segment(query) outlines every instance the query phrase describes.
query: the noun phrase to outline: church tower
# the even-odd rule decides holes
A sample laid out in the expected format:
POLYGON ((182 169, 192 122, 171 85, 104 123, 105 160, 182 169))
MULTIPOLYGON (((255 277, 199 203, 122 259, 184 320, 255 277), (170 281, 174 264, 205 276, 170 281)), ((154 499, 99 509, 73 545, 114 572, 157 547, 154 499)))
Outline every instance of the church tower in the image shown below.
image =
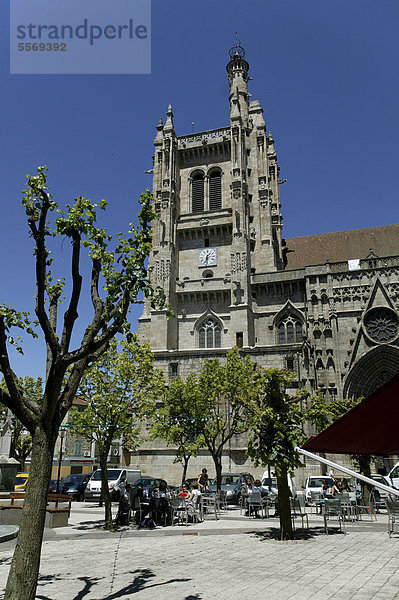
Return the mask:
POLYGON ((279 183, 279 171, 272 133, 267 134, 262 108, 257 100, 251 102, 248 90, 249 68, 244 49, 238 43, 230 50, 227 68, 229 91, 230 124, 220 128, 177 137, 174 127, 172 107, 168 108, 165 125, 160 118, 154 143, 153 172, 154 209, 158 217, 153 226, 153 247, 149 262, 149 270, 154 283, 162 288, 175 316, 167 320, 165 311, 152 310, 146 301, 139 323, 139 332, 142 338, 150 342, 156 357, 170 373, 183 375, 199 367, 191 362, 196 358, 210 358, 214 355, 222 355, 234 346, 253 348, 257 343, 252 279, 259 273, 269 273, 283 269, 279 183))

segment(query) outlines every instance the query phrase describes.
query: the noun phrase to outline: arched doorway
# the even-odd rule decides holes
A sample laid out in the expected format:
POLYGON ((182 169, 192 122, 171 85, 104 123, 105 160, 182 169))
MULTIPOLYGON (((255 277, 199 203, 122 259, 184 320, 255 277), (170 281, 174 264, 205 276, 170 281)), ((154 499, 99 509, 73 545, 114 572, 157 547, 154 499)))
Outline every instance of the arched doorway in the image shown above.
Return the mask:
POLYGON ((358 398, 362 396, 366 397, 399 372, 399 349, 393 346, 387 345, 381 345, 375 347, 369 351, 358 360, 348 374, 344 386, 343 394, 345 398, 358 398))

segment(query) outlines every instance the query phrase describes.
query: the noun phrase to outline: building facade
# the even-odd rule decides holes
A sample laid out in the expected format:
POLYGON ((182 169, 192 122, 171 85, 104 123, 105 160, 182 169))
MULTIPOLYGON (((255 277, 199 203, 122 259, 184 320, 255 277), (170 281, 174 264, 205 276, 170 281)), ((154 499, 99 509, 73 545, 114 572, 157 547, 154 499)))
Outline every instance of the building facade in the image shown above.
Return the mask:
MULTIPOLYGON (((237 45, 231 50, 227 69, 229 88, 230 124, 218 129, 178 136, 174 128, 172 106, 168 108, 166 122, 159 121, 154 142, 153 173, 154 209, 158 217, 153 224, 153 247, 149 262, 152 281, 162 288, 175 316, 167 320, 165 311, 152 310, 147 301, 139 324, 139 336, 151 344, 157 366, 163 369, 167 377, 198 372, 205 359, 222 358, 235 345, 262 367, 289 368, 297 374, 292 386, 320 390, 326 399, 366 395, 399 371, 399 225, 283 239, 280 188, 284 181, 280 176, 273 136, 267 130, 260 102, 252 99, 248 91, 249 66, 242 48, 237 45)), ((142 470, 178 479, 179 467, 173 464, 174 453, 161 442, 143 446, 138 456, 131 458, 142 470)), ((236 438, 232 445, 233 470, 253 469, 245 455, 245 439, 236 438)), ((190 470, 196 472, 200 466, 212 466, 205 454, 193 460, 190 470)))

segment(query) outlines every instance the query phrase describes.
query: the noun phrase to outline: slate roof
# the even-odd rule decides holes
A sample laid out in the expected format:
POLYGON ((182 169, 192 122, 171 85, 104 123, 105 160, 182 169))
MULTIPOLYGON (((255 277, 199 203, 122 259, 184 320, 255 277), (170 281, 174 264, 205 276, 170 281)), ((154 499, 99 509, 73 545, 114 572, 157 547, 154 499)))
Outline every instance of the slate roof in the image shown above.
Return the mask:
POLYGON ((285 239, 287 250, 286 256, 287 262, 286 269, 300 269, 306 266, 324 264, 328 262, 338 262, 356 259, 363 259, 367 257, 371 249, 377 257, 395 256, 399 255, 399 224, 327 233, 289 238, 285 239))

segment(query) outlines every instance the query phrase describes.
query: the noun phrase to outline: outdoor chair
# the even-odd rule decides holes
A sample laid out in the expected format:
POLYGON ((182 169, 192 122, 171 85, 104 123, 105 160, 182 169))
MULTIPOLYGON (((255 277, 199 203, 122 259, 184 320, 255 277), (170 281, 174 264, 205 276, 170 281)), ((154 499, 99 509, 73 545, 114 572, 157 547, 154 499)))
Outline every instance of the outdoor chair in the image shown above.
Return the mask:
POLYGON ((188 516, 192 521, 194 523, 198 523, 203 521, 203 509, 202 496, 196 496, 193 501, 187 502, 187 508, 188 516))
POLYGON ((259 511, 260 511, 262 518, 264 516, 262 499, 260 491, 254 491, 248 496, 247 505, 248 516, 251 517, 252 513, 254 513, 256 517, 259 511))
POLYGON ((228 510, 227 499, 227 491, 225 490, 221 490, 219 494, 219 510, 223 510, 227 511, 228 510))
POLYGON ((177 496, 172 498, 171 497, 172 519, 172 525, 174 525, 176 520, 178 525, 179 523, 183 524, 188 525, 188 515, 187 504, 185 499, 177 496))
POLYGON ((213 514, 216 521, 218 518, 218 514, 219 496, 216 494, 211 494, 209 495, 202 495, 202 499, 203 511, 204 516, 213 514))
POLYGON ((357 515, 356 507, 356 503, 352 503, 349 492, 344 492, 339 494, 338 499, 340 500, 344 518, 349 519, 347 520, 353 521, 356 519, 357 515))
POLYGON ((311 513, 312 507, 315 507, 315 511, 317 514, 319 507, 320 509, 320 515, 322 511, 322 503, 324 502, 324 498, 323 494, 319 492, 315 492, 311 491, 310 494, 310 498, 309 503, 310 511, 311 513))
POLYGON ((356 507, 357 513, 357 517, 360 521, 363 513, 364 514, 370 517, 370 520, 377 520, 375 509, 375 498, 373 492, 370 492, 370 500, 368 504, 363 497, 356 507))
POLYGON ((340 499, 339 498, 335 499, 325 499, 323 507, 323 512, 325 532, 328 536, 328 520, 335 517, 339 524, 340 531, 343 530, 344 534, 346 534, 345 527, 345 521, 343 511, 341 505, 340 499))
POLYGON ((303 532, 305 528, 304 523, 306 520, 306 529, 309 529, 308 515, 307 514, 304 506, 299 498, 291 499, 291 517, 293 530, 295 530, 295 518, 300 518, 303 532))
POLYGON ((395 524, 399 522, 399 499, 394 500, 388 500, 386 501, 388 516, 388 532, 390 539, 393 532, 395 534, 394 528, 395 524))

